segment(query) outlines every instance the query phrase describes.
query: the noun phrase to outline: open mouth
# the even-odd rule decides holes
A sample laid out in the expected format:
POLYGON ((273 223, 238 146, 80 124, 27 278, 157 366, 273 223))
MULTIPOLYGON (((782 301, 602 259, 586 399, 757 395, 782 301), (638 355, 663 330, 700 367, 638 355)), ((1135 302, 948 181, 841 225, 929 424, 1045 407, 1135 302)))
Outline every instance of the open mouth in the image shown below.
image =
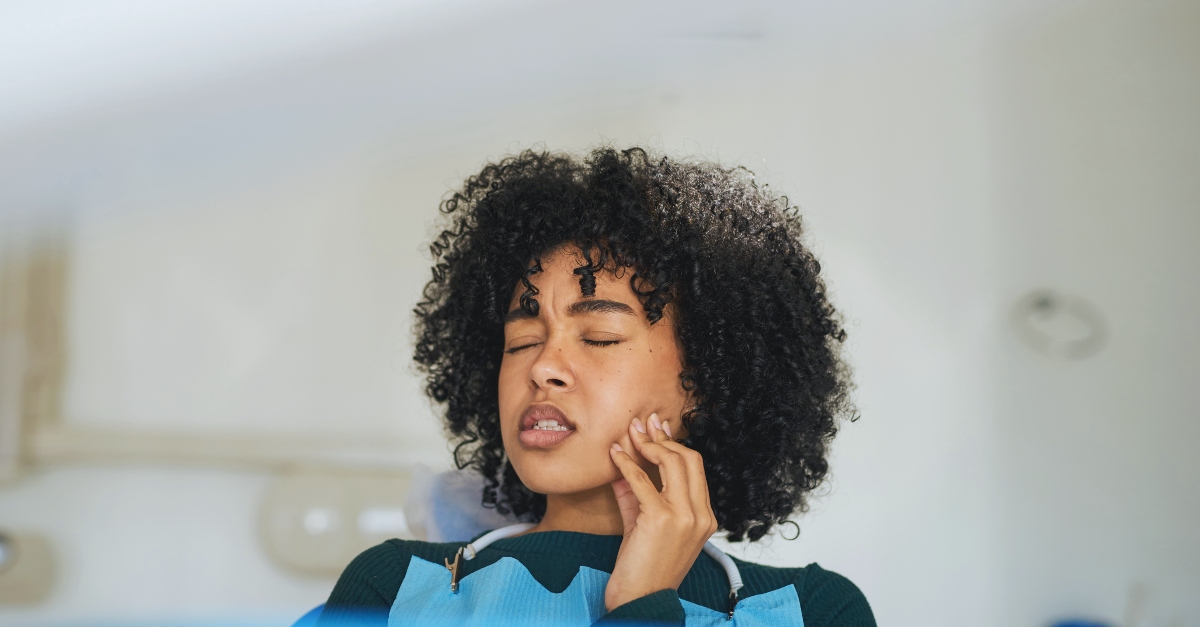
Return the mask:
POLYGON ((552 405, 543 404, 529 406, 522 415, 520 426, 519 440, 523 445, 534 448, 548 448, 561 442, 574 433, 575 427, 562 411, 552 405))

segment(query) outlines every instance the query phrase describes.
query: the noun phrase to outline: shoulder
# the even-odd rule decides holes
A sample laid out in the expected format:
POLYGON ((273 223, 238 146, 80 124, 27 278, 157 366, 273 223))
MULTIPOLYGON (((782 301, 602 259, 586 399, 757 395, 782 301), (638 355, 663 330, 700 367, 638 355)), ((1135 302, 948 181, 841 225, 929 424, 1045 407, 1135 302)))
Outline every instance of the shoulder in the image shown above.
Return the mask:
POLYGON ((830 626, 874 627, 876 623, 866 597, 857 586, 845 577, 837 573, 823 569, 815 562, 805 567, 793 570, 797 573, 793 582, 800 600, 806 627, 830 626))
POLYGON ((435 543, 413 540, 392 539, 363 551, 343 571, 341 579, 351 579, 382 586, 394 596, 413 557, 440 564, 444 558, 452 558, 463 544, 456 543, 435 543), (389 583, 394 579, 394 584, 389 583))
POLYGON ((329 604, 352 606, 390 606, 402 584, 412 558, 416 557, 440 564, 443 558, 454 556, 460 545, 393 539, 367 549, 357 556, 343 571, 329 600, 329 604))
POLYGON ((452 556, 461 545, 392 539, 363 551, 342 572, 318 619, 318 627, 335 625, 386 626, 388 613, 403 582, 413 556, 437 563, 444 557, 452 556))
POLYGON ((772 591, 792 584, 803 568, 774 567, 742 560, 731 556, 741 576, 744 586, 739 596, 745 597, 772 591))
POLYGON ((744 598, 773 591, 791 585, 796 589, 805 627, 874 627, 875 623, 870 607, 863 593, 847 578, 835 572, 825 570, 815 563, 800 568, 780 568, 753 563, 734 558, 742 578, 744 586, 740 596, 744 598))

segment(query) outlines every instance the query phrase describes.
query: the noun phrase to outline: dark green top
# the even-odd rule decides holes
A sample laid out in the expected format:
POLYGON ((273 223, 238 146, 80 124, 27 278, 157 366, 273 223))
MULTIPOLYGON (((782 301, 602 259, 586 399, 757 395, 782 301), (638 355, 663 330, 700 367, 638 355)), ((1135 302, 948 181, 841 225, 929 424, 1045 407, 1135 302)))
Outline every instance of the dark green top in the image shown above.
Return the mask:
MULTIPOLYGON (((437 564, 452 558, 464 543, 432 543, 416 541, 390 540, 361 553, 342 573, 318 621, 320 627, 352 622, 356 625, 385 625, 412 556, 437 564)), ((460 562, 459 581, 506 556, 518 559, 550 593, 565 591, 582 565, 611 574, 623 537, 556 531, 527 534, 498 540, 480 551, 474 560, 460 562)), ((851 581, 814 563, 802 568, 774 568, 734 559, 744 584, 738 595, 742 599, 793 585, 798 596, 805 627, 876 627, 866 598, 851 581)), ((629 620, 646 623, 684 624, 684 613, 680 598, 724 613, 728 608, 728 577, 719 563, 702 552, 677 590, 656 592, 613 609, 600 622, 629 620)))

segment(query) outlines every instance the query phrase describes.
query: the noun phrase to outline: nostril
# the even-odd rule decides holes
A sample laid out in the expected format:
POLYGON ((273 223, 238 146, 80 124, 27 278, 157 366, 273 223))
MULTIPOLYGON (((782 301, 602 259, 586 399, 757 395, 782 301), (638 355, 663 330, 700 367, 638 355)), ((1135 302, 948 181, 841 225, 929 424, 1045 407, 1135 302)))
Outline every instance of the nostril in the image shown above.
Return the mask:
POLYGON ((555 379, 551 378, 553 379, 548 379, 548 383, 555 386, 561 387, 565 387, 565 382, 559 379, 555 379))

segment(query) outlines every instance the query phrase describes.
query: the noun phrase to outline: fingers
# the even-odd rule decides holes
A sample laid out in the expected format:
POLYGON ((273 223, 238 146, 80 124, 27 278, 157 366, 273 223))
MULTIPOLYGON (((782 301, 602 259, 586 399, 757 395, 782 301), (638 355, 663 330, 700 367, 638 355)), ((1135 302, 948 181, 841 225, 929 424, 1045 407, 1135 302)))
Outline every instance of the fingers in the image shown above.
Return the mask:
POLYGON ((711 512, 710 496, 702 456, 696 451, 676 442, 665 442, 663 446, 680 454, 687 470, 689 493, 691 500, 700 510, 711 512))
POLYGON ((630 533, 636 525, 636 521, 640 511, 640 504, 628 481, 622 477, 618 479, 611 484, 622 517, 623 529, 626 534, 630 533))
POLYGON ((664 427, 665 423, 660 421, 656 413, 652 413, 649 417, 649 421, 653 429, 648 430, 652 440, 659 443, 671 441, 671 438, 664 427))
MULTIPOLYGON (((686 500, 697 520, 711 520, 715 532, 715 519, 712 512, 708 487, 702 456, 696 451, 671 439, 668 424, 659 420, 656 414, 651 414, 649 424, 645 426, 647 431, 645 435, 652 443, 645 446, 652 451, 656 445, 674 453, 677 457, 665 455, 666 459, 677 459, 682 462, 684 481, 679 485, 686 488, 686 500)), ((668 501, 674 503, 682 501, 677 494, 671 495, 668 490, 668 479, 664 474, 663 481, 664 493, 668 493, 668 501)))
MULTIPOLYGON (((610 449, 610 456, 640 504, 645 507, 653 507, 662 501, 657 489, 646 473, 622 448, 619 444, 614 443, 610 449)), ((622 495, 619 486, 613 486, 619 500, 622 495)))
POLYGON ((643 423, 635 417, 630 430, 631 440, 642 456, 658 466, 663 488, 663 496, 672 504, 682 504, 691 498, 691 492, 689 485, 691 481, 688 476, 688 470, 681 454, 663 445, 670 441, 661 429, 661 424, 656 414, 652 414, 649 423, 643 423))
MULTIPOLYGON (((654 510, 663 515, 670 511, 670 519, 683 526, 673 533, 684 533, 707 539, 718 528, 711 505, 702 457, 698 452, 672 440, 667 432, 669 428, 652 413, 647 423, 635 417, 628 428, 627 437, 638 455, 658 467, 662 487, 661 494, 646 473, 630 455, 614 443, 612 456, 620 471, 628 481, 628 490, 632 490, 637 499, 640 512, 648 514, 654 510)), ((634 514, 631 507, 621 501, 621 493, 614 482, 614 488, 623 516, 623 522, 628 522, 629 514, 634 514)))
MULTIPOLYGON (((667 438, 661 440, 655 439, 658 443, 667 448, 678 453, 683 457, 689 478, 688 482, 691 489, 693 498, 698 502, 709 504, 709 495, 702 457, 698 452, 676 441, 673 436, 672 429, 668 421, 662 421, 660 428, 667 438)), ((652 420, 656 419, 656 415, 651 415, 652 420)), ((659 426, 659 422, 655 422, 655 426, 659 426)))

